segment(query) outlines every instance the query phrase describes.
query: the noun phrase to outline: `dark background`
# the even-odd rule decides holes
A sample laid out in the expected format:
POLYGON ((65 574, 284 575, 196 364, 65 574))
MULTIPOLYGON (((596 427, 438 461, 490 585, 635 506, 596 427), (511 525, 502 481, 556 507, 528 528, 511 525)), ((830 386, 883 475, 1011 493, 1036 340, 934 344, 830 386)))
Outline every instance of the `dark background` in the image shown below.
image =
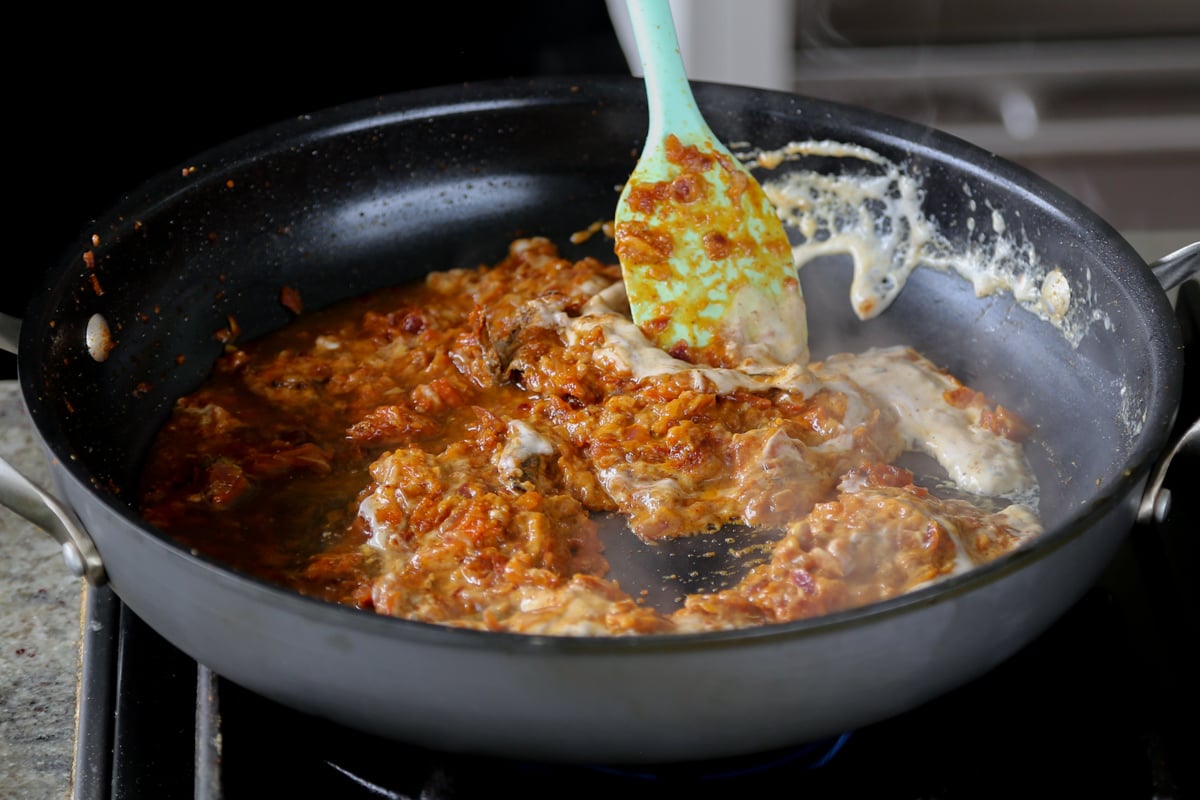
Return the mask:
MULTIPOLYGON (((264 125, 339 104, 411 89, 498 78, 553 74, 629 73, 603 0, 540 1, 515 3, 405 3, 369 8, 326 6, 283 12, 256 23, 242 17, 249 7, 231 11, 174 5, 163 18, 119 16, 116 10, 34 12, 27 56, 9 56, 7 109, 9 214, 0 311, 20 319, 51 268, 89 232, 89 224, 145 180, 213 146, 264 125)), ((0 351, 0 379, 16 378, 16 357, 0 351)), ((13 29, 14 44, 25 35, 13 29)))

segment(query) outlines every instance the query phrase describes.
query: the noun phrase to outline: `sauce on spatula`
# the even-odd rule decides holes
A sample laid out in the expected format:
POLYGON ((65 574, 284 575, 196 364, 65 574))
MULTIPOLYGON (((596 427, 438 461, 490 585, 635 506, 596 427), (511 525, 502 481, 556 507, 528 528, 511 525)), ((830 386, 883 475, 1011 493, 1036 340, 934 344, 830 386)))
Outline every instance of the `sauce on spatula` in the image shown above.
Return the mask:
POLYGON ((715 136, 698 110, 682 62, 667 0, 630 0, 628 5, 644 69, 650 120, 645 147, 620 197, 615 216, 616 253, 620 261, 633 319, 650 339, 672 355, 692 363, 741 368, 808 362, 805 308, 788 237, 778 214, 755 178, 715 136))

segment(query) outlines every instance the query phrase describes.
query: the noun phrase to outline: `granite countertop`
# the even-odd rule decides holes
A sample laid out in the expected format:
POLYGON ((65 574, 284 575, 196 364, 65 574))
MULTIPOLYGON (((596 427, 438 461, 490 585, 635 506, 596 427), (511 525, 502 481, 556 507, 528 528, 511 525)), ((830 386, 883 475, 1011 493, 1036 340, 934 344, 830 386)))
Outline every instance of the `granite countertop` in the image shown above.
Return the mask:
MULTIPOLYGON (((0 587, 0 765, 0 796, 33 800, 70 797, 72 784, 83 581, 71 574, 64 562, 58 545, 50 536, 7 509, 0 506, 0 587)), ((50 489, 47 461, 36 439, 16 381, 0 381, 0 456, 35 483, 50 489)))

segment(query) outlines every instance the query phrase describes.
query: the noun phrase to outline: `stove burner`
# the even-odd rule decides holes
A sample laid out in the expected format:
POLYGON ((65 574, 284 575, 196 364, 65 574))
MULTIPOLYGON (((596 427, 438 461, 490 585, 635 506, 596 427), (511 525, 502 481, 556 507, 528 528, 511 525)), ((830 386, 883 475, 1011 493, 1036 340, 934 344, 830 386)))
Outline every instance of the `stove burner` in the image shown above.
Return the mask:
POLYGON ((445 798, 503 796, 507 790, 525 798, 560 797, 563 786, 582 787, 592 793, 625 798, 662 797, 662 791, 687 790, 689 797, 724 796, 732 789, 793 784, 800 777, 830 764, 852 735, 848 733, 811 743, 760 753, 704 761, 641 765, 557 763, 440 752, 404 743, 383 740, 289 710, 212 675, 212 688, 202 693, 201 705, 212 704, 206 716, 215 717, 226 732, 219 762, 223 780, 240 787, 266 773, 279 775, 298 763, 321 764, 322 770, 305 769, 304 784, 311 791, 315 780, 322 788, 321 796, 388 798, 445 798), (267 741, 283 755, 278 760, 266 754, 258 743, 267 741))
MULTIPOLYGON (((820 769, 836 756, 851 735, 847 733, 832 738, 764 753, 689 763, 624 766, 593 764, 550 764, 525 760, 473 759, 477 770, 468 770, 484 774, 492 796, 503 795, 499 788, 508 787, 524 796, 552 796, 565 787, 604 788, 606 793, 619 794, 626 798, 640 798, 645 791, 660 797, 664 790, 687 789, 692 797, 697 789, 720 787, 722 794, 733 788, 741 789, 745 780, 777 778, 781 784, 798 772, 820 769)), ((367 766, 352 766, 327 760, 325 764, 342 776, 359 792, 392 800, 415 798, 430 799, 481 796, 480 789, 469 777, 464 780, 466 759, 457 765, 442 765, 436 754, 427 753, 415 762, 427 765, 419 781, 410 772, 375 763, 367 766)))
POLYGON ((830 763, 850 737, 850 732, 839 736, 778 750, 705 762, 629 767, 587 764, 584 768, 611 775, 645 781, 676 782, 733 780, 785 768, 795 770, 818 769, 830 763))

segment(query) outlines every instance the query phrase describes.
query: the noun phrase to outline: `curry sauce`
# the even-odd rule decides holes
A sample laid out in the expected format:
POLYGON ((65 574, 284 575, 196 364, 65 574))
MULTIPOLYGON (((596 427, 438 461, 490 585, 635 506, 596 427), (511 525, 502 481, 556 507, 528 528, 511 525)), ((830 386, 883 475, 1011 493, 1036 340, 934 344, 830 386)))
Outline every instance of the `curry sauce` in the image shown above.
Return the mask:
POLYGON ((805 618, 891 597, 1004 554, 1041 530, 1029 498, 1037 491, 1020 448, 1029 429, 1018 416, 968 388, 909 348, 897 348, 749 371, 690 364, 651 345, 630 319, 619 266, 594 259, 566 260, 549 239, 517 239, 499 264, 430 273, 422 282, 380 291, 297 317, 290 325, 253 343, 231 342, 203 387, 181 399, 154 443, 144 471, 139 505, 147 521, 200 552, 301 593, 390 615, 451 626, 557 635, 623 635, 728 629, 805 618), (733 526, 779 531, 761 562, 729 589, 688 595, 671 611, 653 609, 610 578, 595 519, 598 514, 621 515, 632 535, 651 545, 733 526), (893 462, 909 450, 925 450, 978 502, 936 497, 893 462))

